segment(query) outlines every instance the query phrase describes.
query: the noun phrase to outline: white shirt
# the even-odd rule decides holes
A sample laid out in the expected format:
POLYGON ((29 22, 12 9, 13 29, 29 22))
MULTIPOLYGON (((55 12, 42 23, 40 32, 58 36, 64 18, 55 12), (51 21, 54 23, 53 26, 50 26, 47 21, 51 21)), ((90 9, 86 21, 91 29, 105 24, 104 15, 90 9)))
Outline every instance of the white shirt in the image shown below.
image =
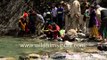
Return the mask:
POLYGON ((72 4, 71 9, 72 15, 71 13, 72 17, 74 14, 80 14, 81 12, 80 6, 80 2, 78 0, 74 0, 72 4))
POLYGON ((54 8, 53 7, 51 12, 53 17, 56 17, 57 15, 57 7, 54 8))
POLYGON ((37 14, 37 15, 40 19, 40 21, 41 19, 44 24, 45 22, 45 21, 42 15, 41 14, 37 14))

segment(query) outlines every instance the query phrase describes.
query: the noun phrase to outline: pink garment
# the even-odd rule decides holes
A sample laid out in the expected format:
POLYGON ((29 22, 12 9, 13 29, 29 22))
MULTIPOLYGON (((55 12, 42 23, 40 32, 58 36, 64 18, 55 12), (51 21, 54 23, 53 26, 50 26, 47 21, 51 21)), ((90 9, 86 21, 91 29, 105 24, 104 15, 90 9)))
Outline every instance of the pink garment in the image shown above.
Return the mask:
POLYGON ((100 25, 100 23, 98 19, 97 18, 96 16, 96 25, 99 29, 100 25))

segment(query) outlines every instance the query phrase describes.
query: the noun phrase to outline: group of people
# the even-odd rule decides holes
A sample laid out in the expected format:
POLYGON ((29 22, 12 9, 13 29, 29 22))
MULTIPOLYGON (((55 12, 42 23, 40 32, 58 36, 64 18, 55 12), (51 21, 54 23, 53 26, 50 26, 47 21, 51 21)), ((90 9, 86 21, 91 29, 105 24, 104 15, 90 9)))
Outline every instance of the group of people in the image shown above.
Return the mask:
POLYGON ((32 10, 28 11, 24 11, 24 12, 20 19, 19 20, 19 26, 21 29, 21 34, 20 32, 21 35, 26 34, 24 35, 29 34, 31 34, 36 35, 36 34, 40 35, 41 31, 45 33, 47 36, 48 37, 52 39, 53 38, 54 39, 58 39, 56 38, 60 35, 58 31, 60 31, 60 29, 64 29, 64 23, 65 25, 64 18, 64 10, 62 2, 60 3, 55 4, 57 3, 52 3, 50 6, 50 3, 47 3, 47 6, 44 6, 47 8, 44 9, 44 13, 40 14, 40 12, 32 10))
POLYGON ((34 34, 39 34, 42 32, 40 31, 45 32, 43 33, 47 35, 47 37, 53 39, 51 38, 57 39, 59 37, 63 38, 65 33, 71 29, 73 29, 78 32, 82 31, 80 32, 84 33, 89 34, 89 37, 92 38, 94 37, 98 39, 103 38, 101 39, 106 39, 107 37, 107 30, 106 26, 107 22, 106 23, 107 15, 107 10, 103 8, 102 8, 96 3, 95 2, 91 3, 90 3, 86 0, 82 1, 84 2, 77 1, 79 0, 75 0, 72 2, 66 2, 62 1, 57 3, 47 3, 45 7, 47 8, 44 9, 44 13, 40 14, 39 13, 39 12, 32 10, 28 11, 30 12, 25 11, 19 21, 19 27, 20 27, 22 32, 24 32, 21 34, 25 34, 31 32, 29 33, 36 35, 34 34))
POLYGON ((18 30, 20 30, 19 34, 20 36, 23 35, 29 34, 33 35, 40 34, 40 31, 39 31, 42 27, 45 21, 44 20, 43 16, 42 15, 37 13, 33 10, 28 11, 30 12, 24 11, 24 12, 22 16, 20 17, 19 21, 19 25, 20 29, 18 30), (36 26, 36 24, 37 24, 37 25, 36 26))
POLYGON ((83 16, 83 20, 85 24, 84 24, 86 26, 87 29, 84 30, 87 30, 87 32, 86 33, 89 32, 88 34, 89 34, 89 38, 93 38, 93 37, 97 39, 101 39, 101 40, 107 40, 107 35, 106 36, 107 28, 106 25, 107 23, 106 23, 106 17, 107 17, 107 9, 102 7, 97 3, 96 2, 93 2, 93 4, 90 5, 86 0, 85 3, 83 3, 83 4, 85 8, 80 9, 82 10, 83 9, 83 12, 82 13, 84 16, 83 16), (84 5, 85 4, 85 5, 84 5))

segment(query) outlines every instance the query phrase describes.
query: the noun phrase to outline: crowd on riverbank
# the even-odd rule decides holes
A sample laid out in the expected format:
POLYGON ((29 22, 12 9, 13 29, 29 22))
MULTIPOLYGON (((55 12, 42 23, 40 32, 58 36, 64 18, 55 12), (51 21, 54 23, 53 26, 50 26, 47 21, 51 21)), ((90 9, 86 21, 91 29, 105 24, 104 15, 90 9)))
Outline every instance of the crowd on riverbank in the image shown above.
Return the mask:
MULTIPOLYGON (((36 9, 33 9, 33 8, 28 11, 26 9, 21 17, 20 16, 19 23, 20 33, 18 34, 23 35, 31 34, 34 35, 41 35, 41 33, 46 34, 46 37, 49 39, 58 39, 59 37, 63 40, 66 35, 69 36, 73 36, 73 38, 78 34, 76 33, 80 32, 88 35, 90 37, 88 38, 93 38, 106 40, 107 36, 107 26, 106 28, 107 21, 106 23, 107 17, 107 12, 106 8, 104 8, 100 7, 96 1, 93 1, 93 3, 90 3, 86 0, 82 1, 84 2, 77 1, 79 0, 75 0, 72 2, 65 2, 63 1, 55 3, 50 2, 46 4, 45 9, 43 6, 44 10, 43 8, 43 13, 39 13, 41 12, 36 9)), ((28 6, 27 3, 26 5, 28 6)))

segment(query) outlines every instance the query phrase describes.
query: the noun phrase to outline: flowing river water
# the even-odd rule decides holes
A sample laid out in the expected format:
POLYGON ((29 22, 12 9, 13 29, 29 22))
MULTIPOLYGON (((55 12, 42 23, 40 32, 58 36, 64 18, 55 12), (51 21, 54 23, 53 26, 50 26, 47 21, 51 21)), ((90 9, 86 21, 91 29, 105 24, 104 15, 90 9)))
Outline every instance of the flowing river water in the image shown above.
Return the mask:
POLYGON ((102 52, 98 50, 96 46, 97 42, 62 42, 48 41, 44 39, 33 38, 23 37, 19 37, 5 36, 1 36, 0 39, 0 57, 15 57, 17 60, 19 56, 25 53, 36 53, 41 55, 45 53, 54 54, 56 53, 54 52, 65 52, 65 50, 69 50, 71 52, 75 55, 75 54, 79 54, 79 56, 82 56, 84 54, 94 54, 93 57, 94 55, 101 58, 103 57, 107 58, 107 54, 106 52, 102 52), (68 45, 70 46, 67 46, 68 45))

